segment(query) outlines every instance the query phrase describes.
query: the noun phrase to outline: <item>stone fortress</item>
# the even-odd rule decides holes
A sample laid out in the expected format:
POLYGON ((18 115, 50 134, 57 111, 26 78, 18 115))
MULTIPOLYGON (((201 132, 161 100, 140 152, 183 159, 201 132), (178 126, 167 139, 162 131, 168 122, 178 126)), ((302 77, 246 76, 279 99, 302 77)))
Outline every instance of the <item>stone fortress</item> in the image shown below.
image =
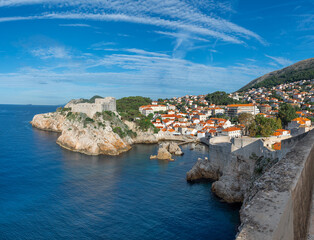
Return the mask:
POLYGON ((113 97, 107 97, 103 98, 97 98, 95 99, 95 103, 83 103, 74 101, 70 101, 65 107, 67 108, 71 108, 72 113, 73 112, 80 112, 85 113, 88 117, 92 118, 96 112, 109 111, 116 112, 116 99, 113 97))

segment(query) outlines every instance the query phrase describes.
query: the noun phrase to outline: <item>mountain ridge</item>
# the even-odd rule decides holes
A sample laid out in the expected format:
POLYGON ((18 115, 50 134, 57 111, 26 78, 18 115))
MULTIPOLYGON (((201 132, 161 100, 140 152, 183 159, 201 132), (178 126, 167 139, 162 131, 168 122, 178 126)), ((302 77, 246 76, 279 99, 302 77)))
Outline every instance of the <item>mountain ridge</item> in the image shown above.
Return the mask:
POLYGON ((292 82, 302 80, 314 79, 314 58, 310 58, 308 59, 302 60, 284 68, 277 70, 274 71, 266 74, 253 80, 238 90, 239 92, 247 90, 254 87, 256 88, 261 87, 271 87, 279 84, 292 82))

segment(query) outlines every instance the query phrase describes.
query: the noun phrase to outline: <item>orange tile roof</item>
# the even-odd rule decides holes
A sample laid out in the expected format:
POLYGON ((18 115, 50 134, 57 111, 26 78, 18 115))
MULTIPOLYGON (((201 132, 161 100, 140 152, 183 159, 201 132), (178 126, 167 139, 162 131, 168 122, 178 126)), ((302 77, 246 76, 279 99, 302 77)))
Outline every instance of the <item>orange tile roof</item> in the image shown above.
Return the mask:
POLYGON ((231 105, 227 105, 227 107, 241 107, 254 106, 254 104, 229 104, 231 105))
POLYGON ((311 120, 303 117, 299 117, 294 119, 291 121, 296 121, 300 124, 302 125, 306 123, 308 121, 309 121, 311 120))
POLYGON ((225 132, 238 131, 242 129, 235 127, 234 127, 231 127, 221 130, 225 132))

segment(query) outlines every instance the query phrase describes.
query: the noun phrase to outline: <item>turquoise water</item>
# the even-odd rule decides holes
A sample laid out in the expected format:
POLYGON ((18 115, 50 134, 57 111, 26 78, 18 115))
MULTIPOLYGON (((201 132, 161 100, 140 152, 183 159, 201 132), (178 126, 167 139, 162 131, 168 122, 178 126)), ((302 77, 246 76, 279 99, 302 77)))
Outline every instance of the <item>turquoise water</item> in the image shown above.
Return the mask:
POLYGON ((33 129, 29 123, 34 114, 52 111, 57 107, 45 106, 32 106, 0 105, 0 239, 150 239, 234 239, 239 223, 239 206, 223 203, 210 192, 210 182, 190 184, 185 181, 186 172, 191 169, 198 157, 205 157, 208 153, 207 147, 201 146, 197 149, 192 151, 188 145, 183 147, 184 156, 175 157, 176 162, 168 162, 148 159, 150 155, 157 152, 157 145, 136 145, 128 152, 116 157, 106 156, 88 156, 63 149, 56 144, 57 133, 47 132, 33 129))

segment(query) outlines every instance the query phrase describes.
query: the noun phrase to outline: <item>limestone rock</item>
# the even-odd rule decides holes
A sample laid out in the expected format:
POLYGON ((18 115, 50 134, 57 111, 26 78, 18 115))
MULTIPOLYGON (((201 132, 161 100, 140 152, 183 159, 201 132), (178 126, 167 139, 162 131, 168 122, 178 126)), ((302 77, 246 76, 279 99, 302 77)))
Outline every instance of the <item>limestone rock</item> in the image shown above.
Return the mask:
POLYGON ((217 180, 220 176, 219 168, 212 162, 211 162, 207 157, 203 159, 199 158, 195 165, 192 168, 188 173, 187 171, 187 175, 186 177, 188 181, 193 181, 202 179, 206 179, 217 180))
POLYGON ((65 118, 63 115, 56 113, 48 113, 44 114, 38 114, 34 116, 32 121, 31 122, 32 126, 37 128, 40 129, 48 131, 61 132, 63 128, 63 124, 65 120, 65 118))
POLYGON ((181 149, 178 145, 177 143, 173 142, 171 142, 168 146, 168 150, 171 154, 178 155, 183 155, 183 153, 181 149))
POLYGON ((165 147, 161 147, 161 149, 160 147, 158 151, 157 158, 160 160, 172 160, 172 156, 165 147))
POLYGON ((69 150, 79 152, 90 155, 97 155, 101 154, 112 155, 117 155, 130 149, 132 141, 129 137, 121 138, 118 134, 114 133, 110 125, 110 122, 100 122, 101 120, 96 118, 87 122, 80 119, 69 120, 66 116, 67 113, 54 112, 56 113, 39 114, 34 116, 33 120, 31 122, 32 126, 43 130, 61 132, 61 134, 57 140, 57 144, 69 150))
POLYGON ((127 151, 132 147, 124 141, 116 134, 109 130, 96 130, 91 128, 87 128, 83 129, 73 126, 71 130, 64 130, 61 136, 57 139, 57 143, 61 146, 72 151, 76 151, 90 155, 97 155, 101 154, 110 155, 118 155, 123 152, 127 151))
POLYGON ((243 201, 244 193, 238 181, 234 181, 233 177, 227 176, 223 179, 217 181, 212 184, 212 190, 217 196, 221 198, 228 203, 241 202, 243 201))

